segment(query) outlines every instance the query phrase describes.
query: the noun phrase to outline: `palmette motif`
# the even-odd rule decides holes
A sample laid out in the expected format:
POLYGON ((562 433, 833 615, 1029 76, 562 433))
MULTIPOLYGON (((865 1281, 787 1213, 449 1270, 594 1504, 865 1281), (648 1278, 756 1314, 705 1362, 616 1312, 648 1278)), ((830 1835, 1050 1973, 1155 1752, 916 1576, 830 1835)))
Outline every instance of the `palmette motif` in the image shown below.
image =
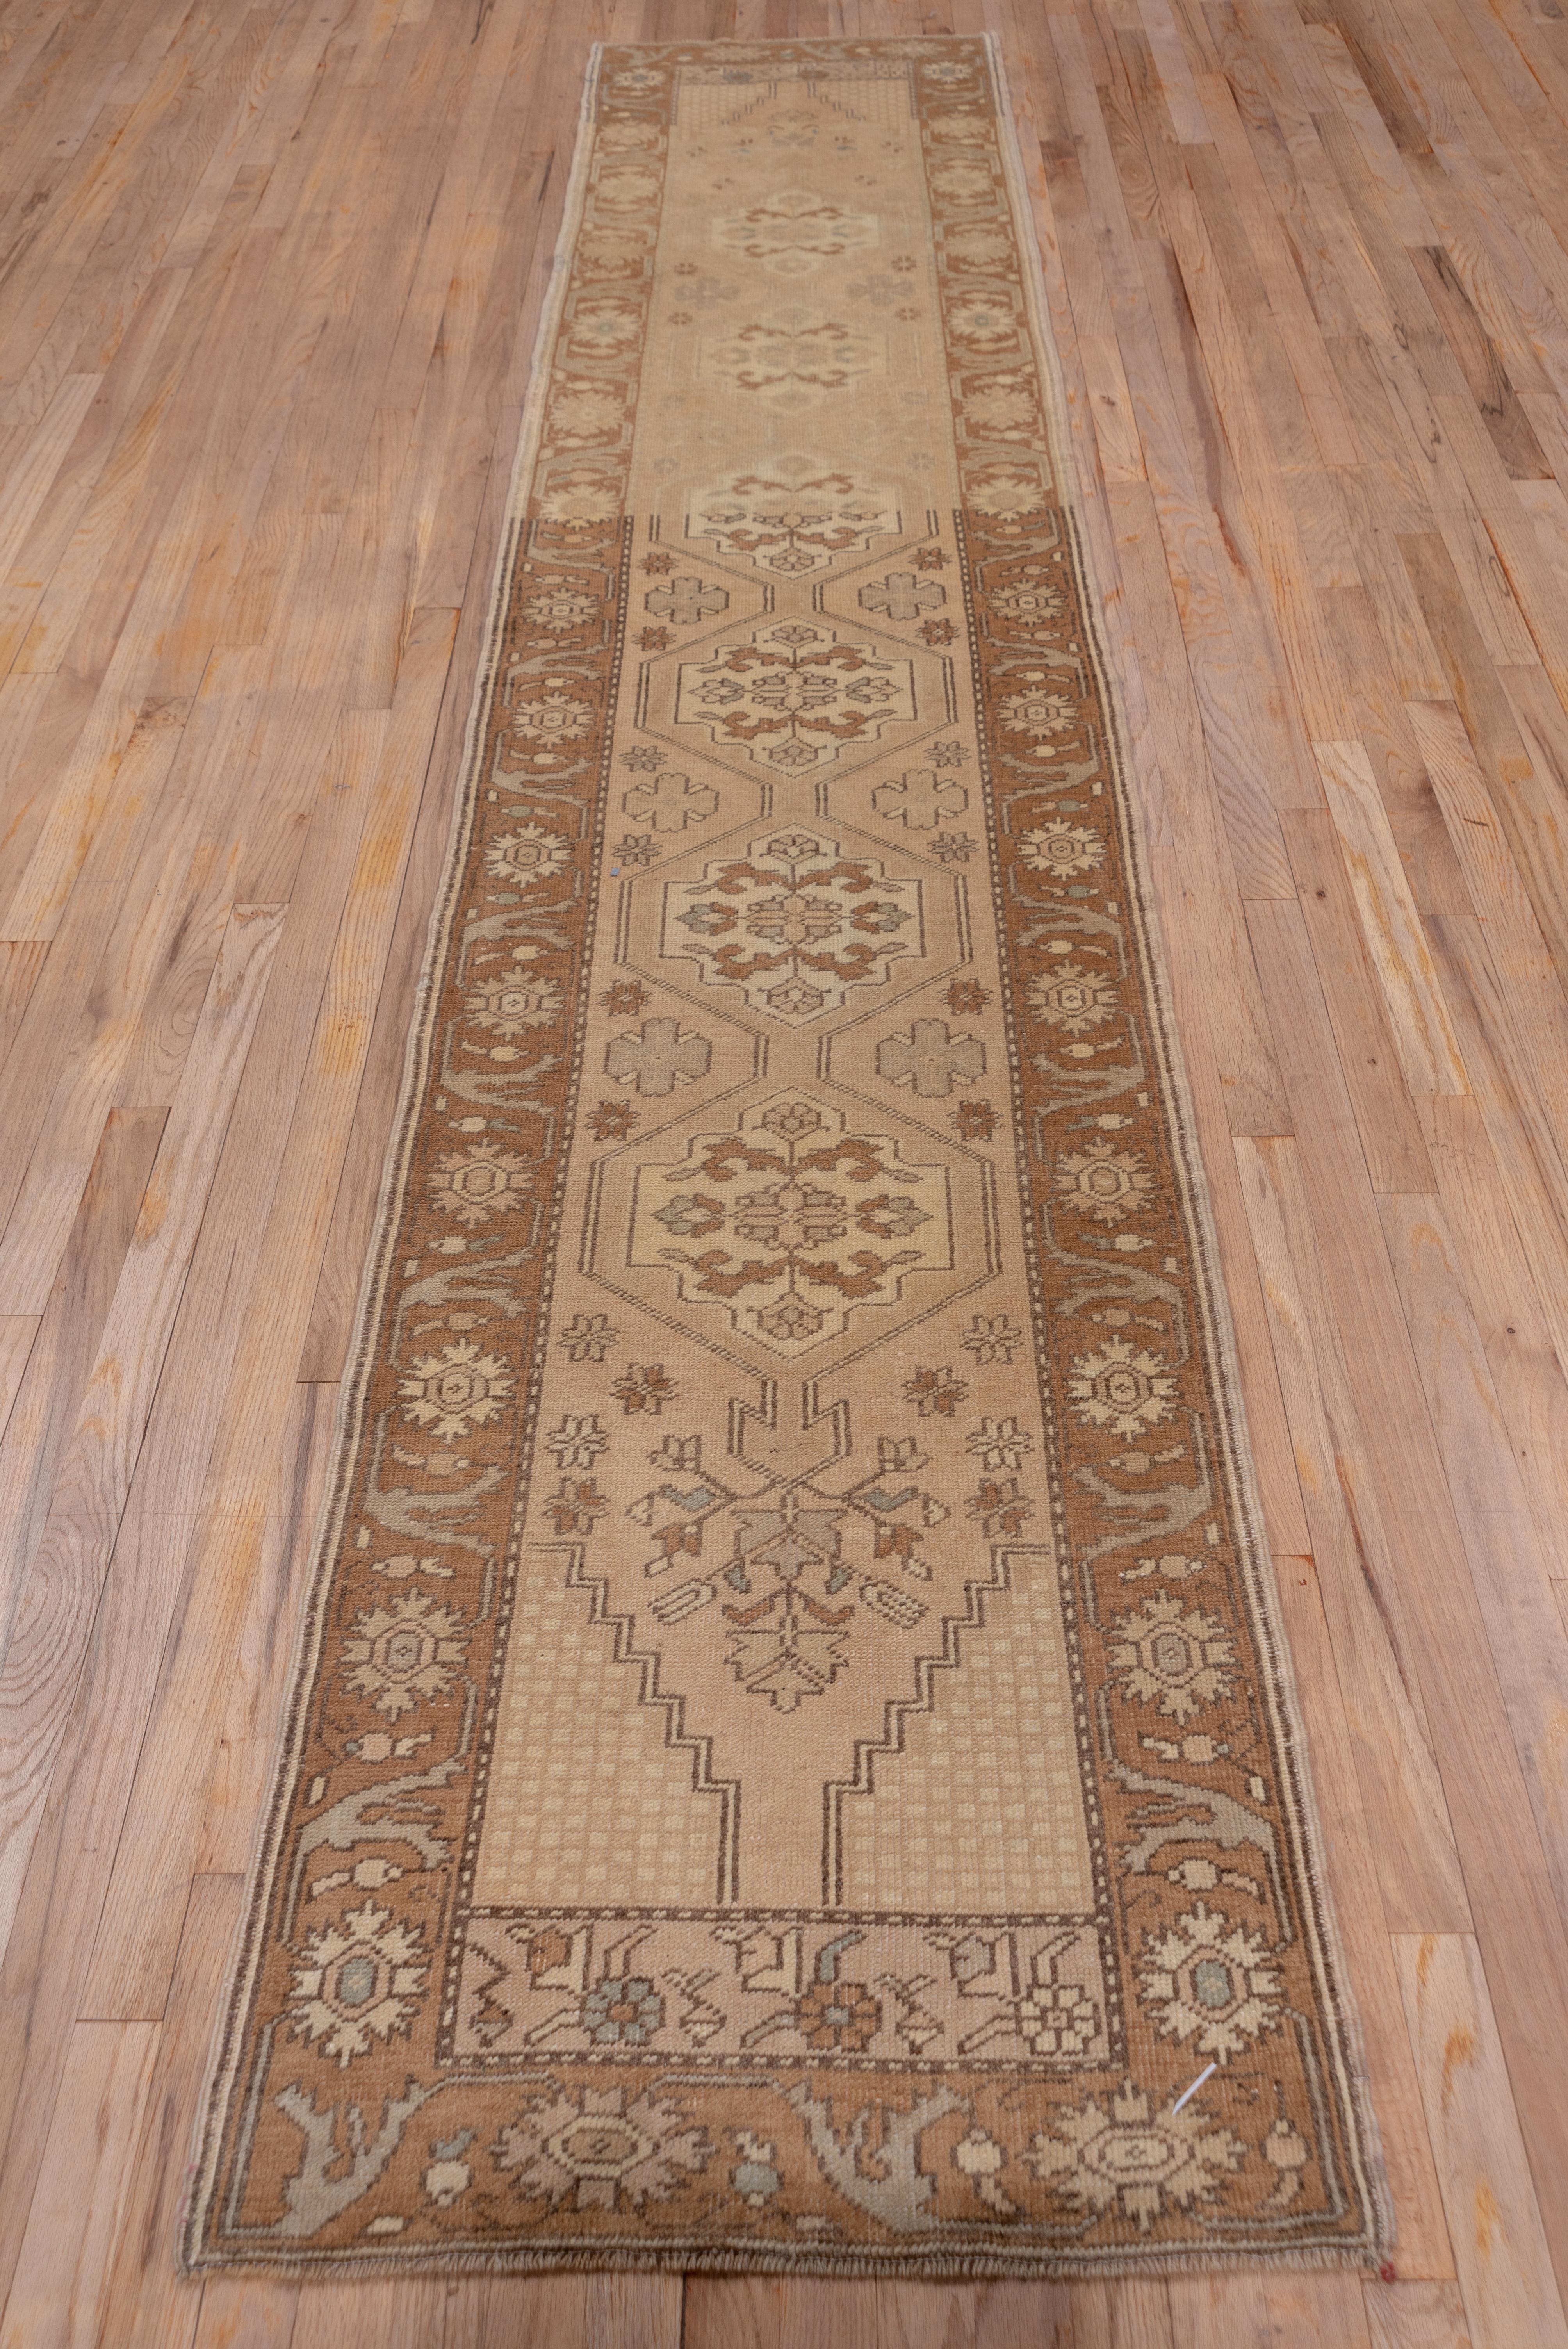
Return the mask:
POLYGON ((1217 1297, 1147 930, 1131 812, 1099 657, 992 57, 983 42, 935 39, 611 48, 599 60, 472 752, 269 1841, 225 2032, 185 2250, 193 2265, 610 2264, 1030 2274, 1236 2261, 1375 2261, 1387 2231, 1260 1566, 1217 1297))

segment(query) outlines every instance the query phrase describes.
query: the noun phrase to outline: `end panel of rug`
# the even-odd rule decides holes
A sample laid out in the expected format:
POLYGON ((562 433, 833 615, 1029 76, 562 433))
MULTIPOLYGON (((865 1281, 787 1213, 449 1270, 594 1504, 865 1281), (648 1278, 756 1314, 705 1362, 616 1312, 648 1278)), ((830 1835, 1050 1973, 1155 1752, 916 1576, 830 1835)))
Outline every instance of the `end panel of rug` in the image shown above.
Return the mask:
POLYGON ((1389 2235, 1385 2196, 1243 1431, 1237 1375, 1078 501, 1021 171, 992 48, 939 38, 611 47, 596 56, 538 352, 489 635, 277 1778, 213 2075, 183 2251, 190 2267, 311 2274, 611 2266, 956 2277, 1377 2263, 1389 2235))

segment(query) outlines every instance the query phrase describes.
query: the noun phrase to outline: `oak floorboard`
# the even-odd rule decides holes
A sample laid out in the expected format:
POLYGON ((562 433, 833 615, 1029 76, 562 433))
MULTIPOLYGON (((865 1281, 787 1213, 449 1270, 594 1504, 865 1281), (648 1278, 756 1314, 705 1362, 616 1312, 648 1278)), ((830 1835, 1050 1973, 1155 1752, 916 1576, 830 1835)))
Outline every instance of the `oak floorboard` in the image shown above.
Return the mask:
POLYGON ((1509 2086, 1485 1970, 1477 1944, 1468 1936, 1395 1937, 1408 2019, 1452 2231, 1459 2282, 1475 2349, 1495 2349, 1528 2342, 1533 2349, 1565 2349, 1568 2327, 1509 2086))
POLYGON ((1568 1787, 1564 1775, 1564 1693, 1568 1692, 1568 1643, 1549 1581, 1554 1552, 1541 1542, 1506 1430, 1450 1235, 1438 1200, 1401 1193, 1380 1203, 1384 1231, 1457 1516, 1564 1932, 1568 1934, 1568 1787))
POLYGON ((19 1590, 0 1679, 0 1706, 8 1715, 7 1743, 0 1773, 0 1937, 9 1935, 124 1506, 228 1120, 267 981, 279 926, 275 907, 236 908, 212 978, 184 1081, 170 1110, 68 1440, 63 1446, 46 1515, 19 1590))
POLYGON ((1371 2349, 1472 2349, 1471 2338, 1458 2283, 1387 2282, 1368 2279, 1362 2287, 1371 2349))
POLYGON ((71 1433, 138 1218, 166 1118, 164 1110, 108 1113, 42 1315, 19 1325, 29 1333, 12 1406, 0 1442, 0 1517, 5 1553, 0 1570, 0 1657, 8 1643, 14 1611, 50 1508, 57 1475, 71 1433))
POLYGON ((1252 1144, 1238 1139, 1237 1156, 1267 1302, 1320 1588, 1331 1628, 1364 1809, 1384 1858, 1380 1899, 1389 1930, 1408 1930, 1411 1918, 1442 1919, 1420 1930, 1467 1930, 1470 1913, 1411 1643, 1408 1613, 1378 1498, 1374 1450, 1357 1412, 1295 1149, 1286 1141, 1252 1144))
POLYGON ((152 2023, 115 2023, 87 2021, 76 2024, 31 2205, 0 2338, 8 2349, 68 2349, 94 2338, 108 2318, 107 2266, 128 2191, 160 2030, 152 2023))
POLYGON ((211 2277, 203 2282, 193 2349, 291 2349, 301 2288, 291 2282, 279 2282, 267 2279, 211 2277))

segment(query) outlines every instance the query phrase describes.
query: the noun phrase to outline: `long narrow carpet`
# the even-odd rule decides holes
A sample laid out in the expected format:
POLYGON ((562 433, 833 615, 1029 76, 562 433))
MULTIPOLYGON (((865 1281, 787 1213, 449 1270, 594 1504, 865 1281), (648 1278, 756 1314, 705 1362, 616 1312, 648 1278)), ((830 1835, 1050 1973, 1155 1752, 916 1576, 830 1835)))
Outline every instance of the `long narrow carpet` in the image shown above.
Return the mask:
POLYGON ((219 2051, 184 2250, 195 2268, 646 2267, 1017 2276, 1377 2261, 1388 2228, 1244 1448, 1234 1370, 1098 620, 1010 118, 986 43, 944 38, 610 48, 596 59, 536 367, 454 842, 428 962, 273 1808, 219 2051))

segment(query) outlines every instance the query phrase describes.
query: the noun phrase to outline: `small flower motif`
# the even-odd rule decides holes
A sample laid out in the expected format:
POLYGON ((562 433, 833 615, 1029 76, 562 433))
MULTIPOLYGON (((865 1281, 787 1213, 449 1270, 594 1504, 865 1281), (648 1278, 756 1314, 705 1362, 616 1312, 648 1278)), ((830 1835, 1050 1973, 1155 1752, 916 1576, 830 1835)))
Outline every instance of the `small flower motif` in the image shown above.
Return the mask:
POLYGON ((913 559, 915 568, 922 571, 935 571, 945 567, 952 558, 939 546, 927 546, 916 550, 913 559))
POLYGON ((670 573, 674 570, 675 557, 665 553, 651 553, 643 558, 641 568, 645 574, 651 575, 663 575, 670 573))
POLYGON ((980 293, 964 296, 949 306, 948 326, 956 340, 980 351, 1016 345, 1018 322, 1006 298, 993 298, 980 293))
POLYGON ((472 1340, 464 1340, 417 1358, 399 1383, 406 1418, 443 1441, 459 1440, 471 1427, 489 1423, 514 1392, 515 1378, 503 1363, 490 1353, 482 1353, 472 1340))
POLYGON ((634 867, 645 867, 656 861, 659 852, 652 833, 635 834, 625 834, 611 852, 614 861, 621 864, 634 867))
POLYGON ((973 474, 967 487, 967 504, 1005 529, 1021 515, 1037 511, 1042 503, 1042 484, 1039 473, 1032 465, 996 463, 973 474))
POLYGON ((615 982, 603 990, 600 998, 601 1005, 615 1016, 634 1016, 641 1011, 651 999, 647 989, 639 981, 615 982))
POLYGON ((624 414, 621 399, 611 394, 583 387, 570 390, 552 402, 550 421, 553 439, 561 444, 585 443, 606 440, 619 430, 624 414))
POLYGON ((1109 1141, 1095 1141, 1082 1153, 1064 1154, 1055 1164, 1056 1186, 1071 1206, 1098 1223, 1109 1226, 1122 1221, 1130 1212, 1146 1205, 1154 1189, 1154 1179, 1140 1151, 1117 1151, 1109 1141))
POLYGON ((1228 1695, 1232 1684, 1228 1669, 1235 1663, 1234 1649, 1221 1620, 1198 1609, 1184 1611, 1180 1597, 1167 1590, 1150 1597, 1137 1611, 1114 1619, 1109 1626, 1108 1661, 1121 1676, 1124 1693, 1131 1700, 1157 1703, 1161 1713, 1183 1723, 1195 1712, 1228 1695))
POLYGON ((536 626, 559 636, 585 624, 598 608, 597 599, 592 595, 562 588, 535 595, 525 600, 521 607, 523 616, 536 626))
POLYGON ((560 1468, 592 1468, 594 1463, 609 1447, 610 1438, 600 1427, 596 1414, 565 1414, 556 1428, 545 1436, 543 1441, 560 1468))
POLYGON ((1078 705, 1071 696, 1036 684, 1025 691, 1004 697, 999 705, 1000 722, 1011 731, 1025 733, 1042 740, 1069 730, 1078 720, 1078 705))
POLYGON ((1016 1469, 1034 1448, 1034 1439, 1027 1431, 1020 1429, 1016 1417, 1003 1418, 985 1417, 966 1439, 966 1450, 988 1470, 1016 1469))
POLYGON ((581 2025, 596 2045, 645 2045, 663 2023, 664 2001, 650 1979, 623 1975, 605 1979, 588 1992, 582 2010, 581 2025))
POLYGON ((1042 641, 1049 635, 1053 625, 1060 620, 1066 606, 1066 595, 1046 564, 1027 564, 1007 585, 995 588, 991 596, 991 612, 1017 632, 1042 641))
POLYGON ((472 2166, 461 2158, 474 2140, 474 2131, 464 2128, 449 2140, 433 2142, 430 2147, 431 2159, 421 2177, 426 2193, 438 2209, 449 2208, 471 2183, 472 2166))
POLYGON ((1019 2002, 1016 2013, 1019 2033, 1037 2055, 1078 2055, 1092 2045, 1099 2028, 1099 2015, 1093 2000, 1081 1985, 1073 1982, 1037 1982, 1019 2002))
POLYGON ((679 1391, 676 1381, 666 1375, 662 1364, 641 1365, 633 1362, 611 1389, 627 1416, 644 1413, 652 1416, 659 1416, 665 1402, 675 1400, 679 1391))
POLYGON ((1034 1513, 1033 1503, 1022 1495, 1016 1477, 983 1479, 975 1494, 965 1503, 965 1513, 987 1538, 1016 1537, 1034 1513))
POLYGON ((1034 401, 1019 378, 1004 377, 991 380, 984 388, 969 393, 963 405, 967 422, 999 439, 1020 439, 1028 437, 1037 421, 1034 401))
POLYGON ((1176 2113, 1154 2115, 1150 2096, 1129 2078, 1106 2107, 1093 2095, 1077 2111, 1061 2115, 1057 2134, 1037 2132, 1025 2158, 1037 2175, 1079 2209, 1099 2216, 1118 2210, 1146 2233, 1171 2204, 1184 2211, 1211 2199, 1222 2178, 1235 2171, 1245 2158, 1245 2147, 1228 2128, 1212 2126, 1196 2099, 1176 2113))
POLYGON ((947 988, 945 999, 950 1009, 956 1014, 971 1016, 980 1014, 991 1000, 991 990, 974 980, 955 980, 947 988))
POLYGON ((975 1315, 962 1342, 965 1349, 974 1354, 977 1363, 983 1365, 996 1361, 1010 1363, 1015 1350, 1023 1343, 1025 1334, 1005 1313, 993 1316, 975 1315))
POLYGON ((373 2041, 407 2033, 428 1968, 420 1956, 422 1938, 418 1930, 394 1921, 391 1912, 368 1902, 311 1935, 294 1971, 287 2020, 293 2031, 345 2066, 371 2049, 373 2041))
POLYGON ((949 1121, 964 1141, 987 1142, 993 1138, 999 1122, 997 1113, 988 1101, 961 1102, 952 1113, 949 1121))
POLYGON ((939 1415, 951 1418, 968 1392, 966 1384, 954 1377, 951 1370, 945 1366, 939 1369, 918 1368, 903 1388, 904 1399, 916 1404, 921 1416, 939 1415))
POLYGON ((961 767, 968 761, 971 752, 967 744, 957 740, 935 743, 931 751, 933 764, 939 769, 953 769, 961 767))
POLYGON ((734 2131, 734 2142, 742 2158, 730 2175, 731 2189, 753 2209, 760 2209, 779 2190, 783 2179, 777 2165, 777 2147, 775 2142, 763 2140, 743 2128, 734 2131))
POLYGON ((542 2096, 527 2104, 514 2122, 502 2128, 491 2153, 497 2167, 527 2197, 546 2199, 552 2209, 569 2200, 578 2211, 611 2211, 624 2203, 639 2210, 646 2201, 665 2201, 686 2179, 704 2170, 713 2147, 701 2127, 687 2127, 685 2110, 650 2092, 633 2098, 625 2086, 542 2096))
POLYGON ((648 653, 655 653, 665 650, 675 640, 672 631, 661 626, 648 626, 640 630, 635 640, 639 649, 648 653))
POLYGON ((356 1693, 366 1697, 389 1719, 396 1720, 422 1702, 449 1692, 467 1650, 467 1633, 462 1617, 424 1593, 405 1593, 393 1598, 389 1604, 360 1611, 342 1651, 343 1661, 350 1667, 346 1684, 356 1693))
POLYGON ((565 995, 558 982, 532 972, 525 962, 511 974, 500 973, 478 984, 465 997, 465 1008, 478 1026, 489 1032, 507 1040, 556 1021, 565 1006, 565 995))
POLYGON ((1180 1916, 1171 1929, 1145 1938, 1140 1982, 1144 2001, 1163 2036, 1195 2044, 1196 2051, 1222 2064, 1277 2025, 1281 2015, 1282 1983, 1270 1951, 1257 1934, 1211 1910, 1201 1899, 1193 1909, 1180 1916))
POLYGON ((1178 1385, 1165 1356, 1148 1348, 1135 1348, 1129 1340, 1107 1340, 1098 1347, 1073 1358, 1067 1392, 1081 1423, 1122 1437, 1133 1437, 1161 1423, 1170 1416, 1178 1385))
POLYGON ((624 1139, 639 1122, 639 1113, 625 1103, 602 1100, 593 1111, 587 1113, 585 1123, 595 1139, 601 1141, 624 1139))
POLYGON ((485 865, 492 879, 505 884, 527 885, 553 876, 570 865, 573 846, 567 839, 531 823, 495 840, 486 851, 485 865))
POLYGON ((1097 869, 1104 863, 1105 843, 1091 828, 1062 819, 1053 819, 1023 833, 1018 843, 1021 859, 1028 869, 1047 874, 1054 879, 1067 881, 1078 874, 1097 869))
POLYGON ((943 647, 954 641, 955 631, 951 622, 945 619, 932 619, 923 623, 918 631, 923 642, 930 648, 943 647))
POLYGON ((864 1983, 820 1980, 813 1982, 796 2004, 796 2021, 810 2047, 820 2052, 860 2052, 874 2038, 882 2019, 881 2002, 864 1983))
POLYGON ((935 835, 932 843, 932 852, 938 861, 945 864, 966 863, 978 844, 973 837, 963 832, 944 832, 935 835))
POLYGON ((562 1330, 558 1341, 573 1361, 602 1361, 609 1349, 616 1343, 620 1334, 603 1314, 584 1315, 580 1313, 562 1330))
POLYGON ((1077 1036, 1112 1019, 1119 1008, 1116 979, 1107 975, 1090 972, 1073 961, 1067 961, 1029 982, 1025 994, 1029 1009, 1047 1025, 1077 1036))
POLYGON ((530 700, 515 702, 509 712, 508 730, 513 737, 554 748, 564 742, 580 740, 593 731, 596 714, 587 703, 557 687, 552 688, 547 687, 530 700))
POLYGON ((1283 2209, 1294 2200, 1300 2189, 1303 2172, 1310 2158, 1310 2149, 1298 2132, 1282 2116, 1274 2123, 1262 2147, 1264 2158, 1276 2171, 1278 2182, 1269 2200, 1273 2207, 1283 2209))
POLYGON ((556 1493, 546 1497, 542 1505, 558 1537, 592 1534, 596 1522, 609 1506, 591 1477, 562 1477, 556 1493))
MULTIPOLYGON (((637 744, 622 754, 621 764, 632 771, 655 771, 666 763, 666 753, 661 746, 655 744, 637 744)), ((644 568, 650 569, 654 568, 651 557, 644 568)))
POLYGON ((519 1155, 491 1145, 475 1144, 462 1151, 442 1155, 428 1176, 428 1186, 434 1206, 465 1226, 475 1226, 486 1223, 498 1212, 519 1206, 531 1193, 535 1170, 519 1155))
POLYGON ((1005 2167, 1007 2157, 1003 2147, 984 2129, 976 2126, 954 2146, 951 2157, 954 2166, 971 2185, 978 2198, 1003 2217, 1016 2215, 1016 2207, 995 2184, 997 2173, 1005 2167))
POLYGON ((612 483, 596 477, 564 480, 548 490, 541 501, 541 517, 562 531, 584 532, 614 518, 619 511, 619 496, 612 483))

